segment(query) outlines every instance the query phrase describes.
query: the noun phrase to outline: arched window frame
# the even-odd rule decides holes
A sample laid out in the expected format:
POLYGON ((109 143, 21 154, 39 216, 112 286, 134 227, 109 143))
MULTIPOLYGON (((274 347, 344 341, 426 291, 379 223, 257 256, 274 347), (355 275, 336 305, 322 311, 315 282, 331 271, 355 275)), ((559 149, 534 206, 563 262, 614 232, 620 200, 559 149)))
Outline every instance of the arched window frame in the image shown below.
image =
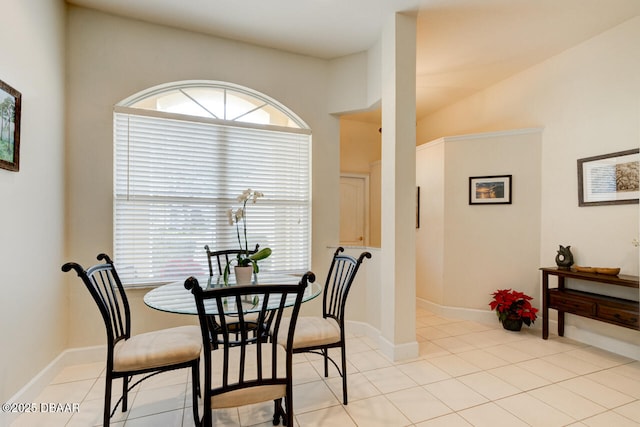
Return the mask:
POLYGON ((237 197, 244 189, 251 188, 266 194, 254 205, 248 206, 247 231, 250 246, 271 247, 273 255, 260 262, 261 271, 300 273, 310 267, 311 203, 310 191, 311 131, 302 119, 280 103, 261 93, 231 83, 204 81, 172 82, 148 89, 119 102, 114 109, 114 254, 122 280, 128 286, 146 286, 181 280, 190 275, 209 274, 204 244, 213 250, 239 248, 236 228, 228 224, 227 209, 238 207, 237 197), (210 88, 223 91, 239 95, 279 115, 278 122, 287 119, 287 126, 247 122, 248 115, 226 118, 188 115, 149 108, 144 101, 177 91, 210 88))

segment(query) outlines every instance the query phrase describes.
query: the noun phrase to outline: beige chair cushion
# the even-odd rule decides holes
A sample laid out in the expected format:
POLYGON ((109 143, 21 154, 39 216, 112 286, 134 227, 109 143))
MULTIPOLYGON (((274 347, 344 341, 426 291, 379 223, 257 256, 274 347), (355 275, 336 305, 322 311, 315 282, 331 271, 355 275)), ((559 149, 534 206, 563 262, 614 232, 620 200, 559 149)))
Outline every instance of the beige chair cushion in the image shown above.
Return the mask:
MULTIPOLYGON (((338 323, 333 318, 313 317, 298 317, 295 329, 294 336, 293 349, 304 348, 336 343, 340 341, 340 328, 338 323)), ((283 323, 280 327, 278 334, 278 342, 282 345, 286 345, 288 329, 288 323, 289 319, 283 319, 283 323)))
MULTIPOLYGON (((244 314, 244 321, 247 322, 257 322, 259 313, 255 312, 251 312, 253 313, 248 313, 244 314)), ((237 315, 228 315, 224 317, 227 324, 231 323, 235 323, 239 322, 239 316, 237 315)))
MULTIPOLYGON (((266 385, 236 390, 211 397, 211 407, 214 409, 235 407, 277 399, 286 396, 286 384, 279 385, 266 385)), ((212 350, 212 373, 211 384, 213 389, 221 386, 224 355, 223 349, 212 350)), ((257 379, 257 345, 247 345, 246 350, 246 358, 244 378, 245 381, 257 379)), ((228 382, 232 384, 238 382, 239 362, 241 347, 230 347, 229 356, 229 375, 228 382)), ((263 378, 271 377, 272 361, 271 355, 272 347, 270 343, 262 345, 263 369, 263 378)), ((286 350, 278 344, 276 353, 277 367, 277 378, 285 380, 286 376, 286 350)), ((201 373, 204 373, 204 368, 201 368, 201 373)), ((200 384, 204 384, 203 378, 200 384)))
POLYGON ((200 355, 202 348, 202 335, 198 326, 183 326, 140 334, 118 342, 114 348, 114 371, 120 372, 141 370, 141 369, 161 367, 186 362, 197 359, 200 355))

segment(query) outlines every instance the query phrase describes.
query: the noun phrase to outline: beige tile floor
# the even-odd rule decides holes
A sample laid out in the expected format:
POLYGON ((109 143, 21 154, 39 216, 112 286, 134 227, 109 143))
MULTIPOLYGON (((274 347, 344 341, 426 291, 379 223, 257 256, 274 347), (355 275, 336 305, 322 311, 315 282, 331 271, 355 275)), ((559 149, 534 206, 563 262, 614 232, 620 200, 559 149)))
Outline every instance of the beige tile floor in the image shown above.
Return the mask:
MULTIPOLYGON (((349 405, 341 405, 341 381, 334 371, 329 378, 322 378, 322 362, 314 355, 296 355, 294 370, 294 407, 297 426, 349 427, 404 426, 428 427, 485 426, 539 426, 543 427, 562 426, 619 427, 640 425, 640 362, 552 335, 548 341, 541 340, 539 330, 524 329, 518 333, 505 331, 497 324, 485 324, 441 317, 419 309, 417 315, 417 335, 421 352, 417 359, 393 363, 380 354, 372 340, 361 336, 350 336, 348 341, 349 405)), ((104 384, 103 363, 72 366, 66 369, 42 392, 36 402, 79 403, 79 411, 74 413, 23 414, 12 426, 100 426, 104 384)), ((193 426, 188 371, 183 370, 160 375, 143 383, 132 394, 128 413, 116 412, 110 425, 131 427, 162 426, 193 426)), ((213 413, 215 426, 271 426, 272 402, 213 413)))

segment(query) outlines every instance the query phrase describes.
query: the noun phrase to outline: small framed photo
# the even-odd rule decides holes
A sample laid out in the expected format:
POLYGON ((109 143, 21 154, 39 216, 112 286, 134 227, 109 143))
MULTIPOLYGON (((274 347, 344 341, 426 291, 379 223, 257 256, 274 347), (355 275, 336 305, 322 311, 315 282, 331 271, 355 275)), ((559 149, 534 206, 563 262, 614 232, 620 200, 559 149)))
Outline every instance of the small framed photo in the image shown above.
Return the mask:
POLYGON ((21 99, 21 93, 0 80, 0 168, 6 169, 12 171, 19 171, 20 127, 21 99))
POLYGON ((585 158, 577 160, 578 176, 578 194, 579 206, 589 206, 623 204, 638 204, 640 187, 639 172, 640 159, 639 148, 624 151, 603 155, 585 158))
POLYGON ((486 204, 511 204, 512 196, 512 175, 498 175, 492 176, 469 177, 469 205, 486 204))

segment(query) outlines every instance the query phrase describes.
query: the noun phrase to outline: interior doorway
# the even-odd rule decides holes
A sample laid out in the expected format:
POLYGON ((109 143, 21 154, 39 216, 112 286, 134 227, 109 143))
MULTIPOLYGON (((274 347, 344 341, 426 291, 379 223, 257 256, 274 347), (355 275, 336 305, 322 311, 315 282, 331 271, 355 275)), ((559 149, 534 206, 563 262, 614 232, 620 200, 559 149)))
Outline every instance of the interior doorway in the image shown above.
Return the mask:
POLYGON ((369 179, 368 175, 356 174, 341 174, 340 181, 340 244, 346 246, 367 246, 369 242, 369 179))

